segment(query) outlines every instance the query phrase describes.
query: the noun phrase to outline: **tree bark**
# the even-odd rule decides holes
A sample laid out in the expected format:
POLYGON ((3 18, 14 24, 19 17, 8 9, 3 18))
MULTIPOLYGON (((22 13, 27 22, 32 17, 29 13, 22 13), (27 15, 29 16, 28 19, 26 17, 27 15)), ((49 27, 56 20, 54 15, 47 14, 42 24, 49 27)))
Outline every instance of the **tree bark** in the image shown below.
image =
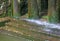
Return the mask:
POLYGON ((38 11, 39 13, 39 19, 41 16, 41 0, 37 0, 38 11))
POLYGON ((52 23, 58 23, 58 15, 56 7, 56 2, 58 1, 54 0, 49 0, 48 3, 48 14, 49 18, 48 16, 48 21, 52 23))
POLYGON ((18 0, 13 0, 13 17, 18 18, 19 16, 19 11, 18 4, 18 0))
POLYGON ((38 9, 37 0, 30 0, 30 2, 28 1, 29 2, 28 5, 28 9, 29 11, 28 12, 29 14, 29 18, 38 19, 39 17, 39 13, 38 9))

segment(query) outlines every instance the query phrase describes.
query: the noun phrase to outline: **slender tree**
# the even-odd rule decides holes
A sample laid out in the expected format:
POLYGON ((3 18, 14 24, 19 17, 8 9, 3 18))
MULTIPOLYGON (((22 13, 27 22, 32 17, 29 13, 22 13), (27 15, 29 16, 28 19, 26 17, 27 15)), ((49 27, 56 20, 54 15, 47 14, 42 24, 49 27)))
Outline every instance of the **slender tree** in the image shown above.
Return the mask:
POLYGON ((37 0, 38 11, 39 13, 39 17, 40 19, 41 11, 41 0, 37 0))
POLYGON ((18 0, 13 0, 12 3, 13 3, 12 8, 13 6, 13 17, 18 18, 19 16, 19 11, 18 4, 18 0))

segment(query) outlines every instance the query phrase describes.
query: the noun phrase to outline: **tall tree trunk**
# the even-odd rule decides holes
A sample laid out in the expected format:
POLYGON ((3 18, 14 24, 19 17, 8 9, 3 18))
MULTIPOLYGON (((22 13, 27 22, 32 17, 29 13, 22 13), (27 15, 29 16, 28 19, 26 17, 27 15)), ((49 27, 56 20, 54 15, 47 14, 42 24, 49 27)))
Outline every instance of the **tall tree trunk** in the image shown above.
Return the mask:
POLYGON ((39 13, 38 9, 37 0, 30 0, 30 2, 28 1, 29 2, 28 5, 28 9, 29 11, 28 12, 29 14, 29 18, 38 19, 39 17, 39 13))
POLYGON ((31 18, 31 0, 28 0, 28 17, 31 18))
POLYGON ((18 18, 19 16, 19 11, 18 4, 18 0, 13 0, 13 17, 18 18))
POLYGON ((56 2, 58 1, 54 0, 49 0, 48 5, 48 17, 49 15, 48 21, 52 23, 58 23, 58 15, 56 7, 56 2))
POLYGON ((39 18, 40 18, 42 13, 41 12, 41 0, 37 0, 38 11, 39 13, 39 18))

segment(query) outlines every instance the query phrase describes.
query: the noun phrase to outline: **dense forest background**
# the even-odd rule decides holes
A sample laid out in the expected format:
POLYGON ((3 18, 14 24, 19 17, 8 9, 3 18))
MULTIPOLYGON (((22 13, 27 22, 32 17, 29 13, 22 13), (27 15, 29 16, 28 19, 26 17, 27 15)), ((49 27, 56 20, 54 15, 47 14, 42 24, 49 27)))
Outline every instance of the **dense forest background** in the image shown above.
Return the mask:
POLYGON ((44 18, 50 22, 54 22, 52 23, 57 22, 59 23, 60 21, 60 15, 59 17, 60 13, 60 4, 59 6, 60 2, 59 0, 11 0, 13 1, 9 0, 0 0, 0 16, 1 14, 0 18, 2 16, 6 16, 17 17, 15 18, 22 16, 26 16, 27 14, 28 18, 35 19, 39 19, 44 18))

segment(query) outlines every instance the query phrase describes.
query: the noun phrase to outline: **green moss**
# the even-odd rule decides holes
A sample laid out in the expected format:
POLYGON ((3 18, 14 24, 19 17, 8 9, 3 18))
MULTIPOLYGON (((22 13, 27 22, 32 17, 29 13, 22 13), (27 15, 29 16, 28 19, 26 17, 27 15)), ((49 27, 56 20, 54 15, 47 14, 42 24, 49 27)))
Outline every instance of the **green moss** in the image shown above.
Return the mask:
POLYGON ((0 27, 5 26, 5 23, 10 21, 3 21, 1 22, 0 23, 0 27))

